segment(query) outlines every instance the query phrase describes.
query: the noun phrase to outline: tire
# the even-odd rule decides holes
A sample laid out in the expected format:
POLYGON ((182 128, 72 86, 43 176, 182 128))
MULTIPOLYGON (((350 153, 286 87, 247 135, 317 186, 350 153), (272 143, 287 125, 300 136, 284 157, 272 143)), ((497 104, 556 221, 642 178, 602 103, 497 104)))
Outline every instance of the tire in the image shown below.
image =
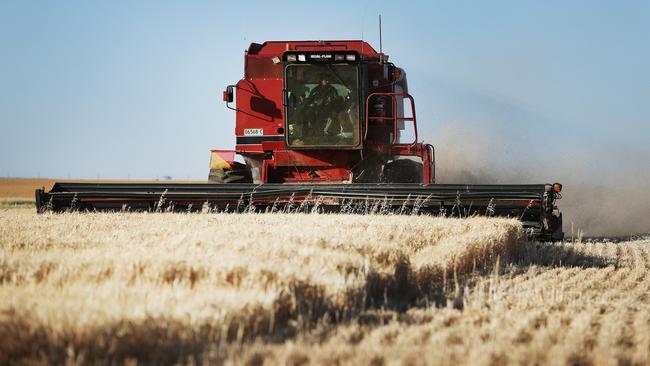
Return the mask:
POLYGON ((407 159, 400 159, 398 160, 394 160, 384 165, 381 179, 382 183, 423 183, 423 164, 419 162, 407 159))
POLYGON ((208 181, 214 183, 220 183, 224 184, 235 183, 251 183, 253 182, 251 173, 249 168, 244 164, 239 163, 235 162, 231 169, 211 169, 208 177, 208 181))
POLYGON ((361 165, 357 166, 353 173, 353 183, 381 183, 381 178, 382 169, 385 160, 381 158, 377 157, 369 157, 364 160, 361 165))

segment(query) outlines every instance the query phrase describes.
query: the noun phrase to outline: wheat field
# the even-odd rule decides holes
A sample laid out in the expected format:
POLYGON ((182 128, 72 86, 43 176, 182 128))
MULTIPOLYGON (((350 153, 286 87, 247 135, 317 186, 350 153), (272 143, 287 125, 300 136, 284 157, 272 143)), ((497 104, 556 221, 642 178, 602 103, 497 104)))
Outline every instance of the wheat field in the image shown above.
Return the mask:
POLYGON ((648 239, 621 243, 533 243, 525 241, 521 226, 517 220, 480 218, 452 219, 422 216, 285 214, 72 213, 35 215, 32 210, 11 207, 0 210, 0 363, 91 363, 308 364, 569 364, 648 364, 650 360, 650 286, 646 274, 650 265, 648 239))

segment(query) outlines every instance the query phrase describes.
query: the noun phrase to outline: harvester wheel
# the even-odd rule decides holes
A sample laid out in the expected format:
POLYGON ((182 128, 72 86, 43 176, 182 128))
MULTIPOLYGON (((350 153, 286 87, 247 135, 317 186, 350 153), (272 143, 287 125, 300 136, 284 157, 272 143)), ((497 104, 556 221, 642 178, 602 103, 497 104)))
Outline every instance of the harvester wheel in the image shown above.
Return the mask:
POLYGON ((423 164, 414 160, 406 159, 398 159, 385 164, 383 168, 381 181, 384 183, 422 183, 423 179, 423 164))
POLYGON ((362 161, 360 165, 356 167, 355 171, 353 173, 353 183, 377 183, 381 181, 381 171, 384 164, 385 160, 380 157, 375 156, 371 156, 362 161))
POLYGON ((214 183, 251 183, 253 182, 251 173, 249 168, 244 164, 238 162, 234 162, 233 166, 229 169, 211 169, 209 174, 208 181, 214 183))

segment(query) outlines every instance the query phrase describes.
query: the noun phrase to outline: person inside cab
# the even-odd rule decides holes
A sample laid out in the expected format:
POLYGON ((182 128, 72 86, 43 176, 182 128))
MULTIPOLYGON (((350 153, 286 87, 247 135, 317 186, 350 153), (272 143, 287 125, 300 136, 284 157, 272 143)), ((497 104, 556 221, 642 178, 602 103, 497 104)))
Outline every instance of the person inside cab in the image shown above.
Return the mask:
POLYGON ((338 115, 342 107, 343 101, 336 89, 331 83, 331 75, 324 73, 319 76, 319 84, 312 89, 304 103, 305 109, 305 116, 308 122, 309 135, 313 139, 312 143, 321 144, 326 141, 332 140, 331 143, 335 144, 336 131, 333 125, 338 123, 333 120, 338 119, 338 115))

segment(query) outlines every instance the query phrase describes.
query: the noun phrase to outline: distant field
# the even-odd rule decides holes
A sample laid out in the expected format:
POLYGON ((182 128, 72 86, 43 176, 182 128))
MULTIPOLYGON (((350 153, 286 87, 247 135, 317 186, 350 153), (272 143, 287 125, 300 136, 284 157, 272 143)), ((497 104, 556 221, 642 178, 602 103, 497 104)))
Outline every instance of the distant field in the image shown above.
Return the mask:
MULTIPOLYGON (((127 181, 121 180, 86 180, 64 179, 49 179, 27 178, 0 178, 0 209, 9 208, 33 208, 35 199, 35 190, 39 188, 51 189, 55 182, 86 182, 90 183, 113 182, 128 182, 132 183, 155 182, 157 181, 141 181, 131 180, 127 181)), ((167 183, 183 183, 188 181, 163 181, 167 183)))
POLYGON ((22 178, 0 178, 0 198, 21 198, 34 200, 34 193, 35 189, 44 187, 49 190, 56 180, 50 179, 22 178))
MULTIPOLYGON (((0 198, 17 198, 34 200, 34 192, 36 189, 45 187, 46 190, 50 190, 55 182, 87 182, 91 183, 110 182, 128 182, 132 183, 153 182, 155 181, 131 180, 127 181, 123 180, 90 180, 68 179, 49 179, 27 178, 0 178, 0 198)), ((188 181, 162 181, 166 183, 179 183, 186 182, 188 181)))
POLYGON ((650 363, 650 244, 647 240, 621 243, 532 243, 523 241, 522 225, 516 220, 480 218, 454 219, 423 216, 280 214, 67 213, 38 215, 28 209, 0 210, 0 365, 12 362, 63 364, 165 364, 178 362, 200 364, 342 364, 534 364, 558 365, 619 364, 642 365, 650 363))

